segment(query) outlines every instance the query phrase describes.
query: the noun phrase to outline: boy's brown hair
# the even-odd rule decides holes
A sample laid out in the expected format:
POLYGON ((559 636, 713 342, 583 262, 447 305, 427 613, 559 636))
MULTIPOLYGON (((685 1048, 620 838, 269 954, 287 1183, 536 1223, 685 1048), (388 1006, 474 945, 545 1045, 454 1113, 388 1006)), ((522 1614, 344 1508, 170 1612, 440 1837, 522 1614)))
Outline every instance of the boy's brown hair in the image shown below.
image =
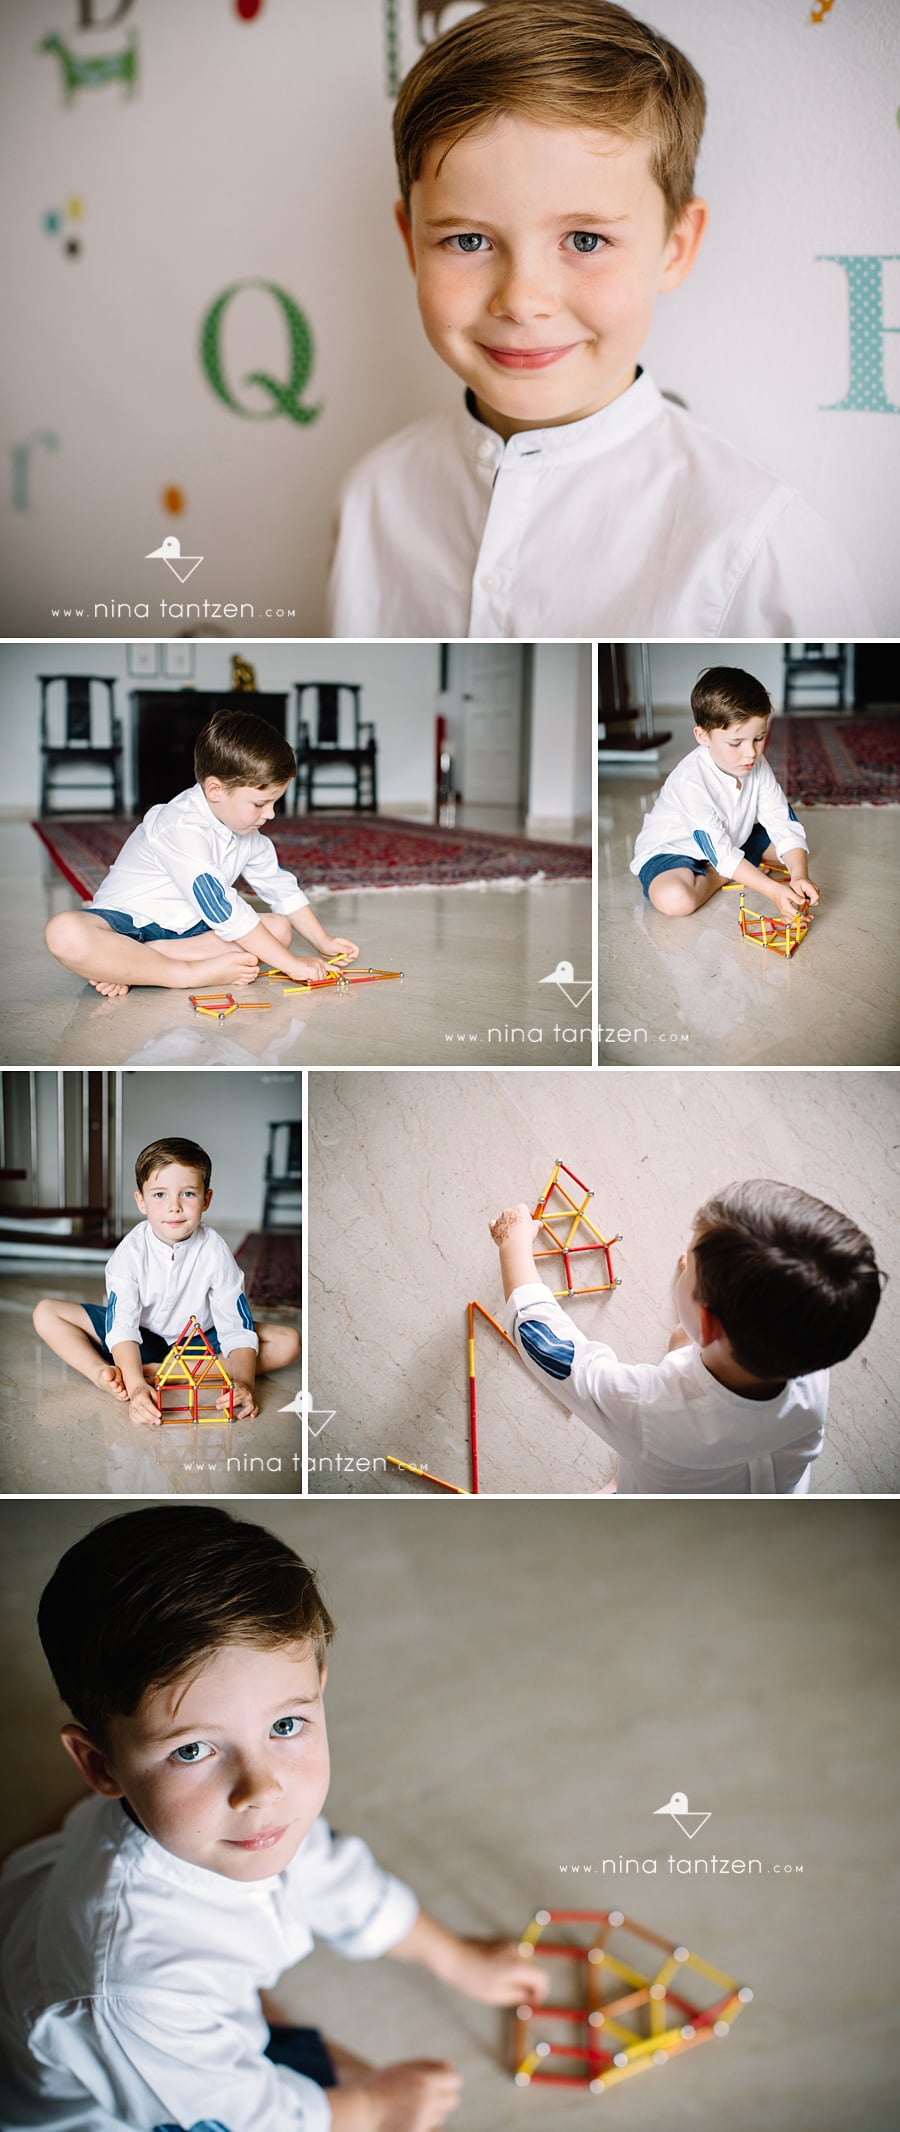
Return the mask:
POLYGON ((696 1213, 693 1252, 696 1275, 695 1299, 719 1320, 738 1365, 763 1381, 776 1382, 822 1370, 846 1358, 868 1334, 878 1306, 882 1279, 871 1240, 841 1212, 797 1188, 767 1179, 735 1183, 708 1200, 696 1213))
POLYGON ((103 1747, 109 1717, 134 1715, 146 1693, 201 1667, 219 1648, 236 1643, 265 1648, 312 1644, 320 1670, 335 1629, 311 1571, 278 1535, 210 1505, 157 1505, 105 1521, 78 1541, 62 1558, 40 1598, 38 1632, 60 1696, 95 1743, 103 1747))
POLYGON ((772 702, 765 687, 758 679, 742 669, 724 666, 715 666, 702 670, 691 694, 691 704, 695 725, 708 732, 715 729, 724 729, 753 717, 769 718, 772 713, 772 702))
POLYGON ((273 784, 288 785, 296 773, 296 760, 292 749, 276 728, 255 714, 230 709, 216 712, 198 737, 194 754, 194 773, 201 786, 208 777, 217 777, 226 788, 246 785, 258 790, 273 784))
POLYGON ((504 113, 516 113, 551 125, 590 126, 653 142, 651 172, 666 201, 668 234, 694 195, 694 170, 705 120, 705 90, 700 76, 678 49, 610 0, 489 0, 486 6, 431 42, 402 83, 395 111, 394 138, 401 192, 406 205, 430 149, 441 143, 445 155, 460 138, 504 113))
POLYGON ((135 1163, 135 1178, 138 1191, 142 1194, 146 1183, 153 1173, 173 1163, 194 1169, 202 1177, 204 1194, 209 1190, 211 1175, 211 1159, 204 1149, 198 1144, 186 1139, 176 1138, 165 1138, 149 1144, 139 1153, 135 1163))

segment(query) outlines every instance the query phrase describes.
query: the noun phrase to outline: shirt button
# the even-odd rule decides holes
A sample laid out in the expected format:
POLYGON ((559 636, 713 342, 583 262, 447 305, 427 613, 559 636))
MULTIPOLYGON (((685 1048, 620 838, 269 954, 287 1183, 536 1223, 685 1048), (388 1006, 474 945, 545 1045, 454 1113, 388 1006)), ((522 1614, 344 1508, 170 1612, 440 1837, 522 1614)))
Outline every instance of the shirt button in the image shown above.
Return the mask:
POLYGON ((482 589, 488 592, 492 592, 498 589, 499 579, 495 574, 489 572, 483 574, 480 581, 482 589))
POLYGON ((494 447, 490 441, 486 439, 477 444, 477 457, 480 462, 485 464, 491 462, 494 457, 494 447))

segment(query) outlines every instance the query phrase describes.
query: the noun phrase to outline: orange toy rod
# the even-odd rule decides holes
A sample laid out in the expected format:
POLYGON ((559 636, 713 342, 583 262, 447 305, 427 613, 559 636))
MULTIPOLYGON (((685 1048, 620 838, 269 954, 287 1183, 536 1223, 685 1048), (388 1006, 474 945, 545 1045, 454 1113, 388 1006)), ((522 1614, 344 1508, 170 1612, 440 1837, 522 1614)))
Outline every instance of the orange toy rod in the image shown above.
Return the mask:
POLYGON ((471 1493, 478 1494, 477 1425, 474 1337, 474 1322, 475 1308, 474 1303, 470 1301, 467 1312, 468 1328, 469 1398, 471 1485, 471 1493))
POLYGON ((458 1495, 467 1495, 469 1491, 446 1481, 435 1475, 426 1469, 407 1463, 388 1455, 385 1462, 399 1469, 424 1478, 434 1484, 458 1495))

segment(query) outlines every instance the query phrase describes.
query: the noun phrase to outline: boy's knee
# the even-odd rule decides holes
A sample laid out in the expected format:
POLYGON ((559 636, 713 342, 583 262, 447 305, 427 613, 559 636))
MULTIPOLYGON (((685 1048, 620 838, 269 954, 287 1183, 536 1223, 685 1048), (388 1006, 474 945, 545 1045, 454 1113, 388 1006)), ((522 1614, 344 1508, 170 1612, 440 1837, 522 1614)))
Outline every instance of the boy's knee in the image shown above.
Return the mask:
POLYGON ((695 910, 695 896, 689 884, 670 875, 666 875, 651 884, 650 896, 656 907, 666 915, 689 915, 695 910))
POLYGON ((44 1332, 54 1316, 54 1306, 51 1299, 43 1299, 36 1304, 32 1314, 32 1323, 37 1333, 43 1337, 44 1332))
POLYGON ((56 914, 49 919, 44 931, 45 944, 56 959, 66 962, 76 954, 82 938, 82 918, 79 912, 63 911, 56 914))

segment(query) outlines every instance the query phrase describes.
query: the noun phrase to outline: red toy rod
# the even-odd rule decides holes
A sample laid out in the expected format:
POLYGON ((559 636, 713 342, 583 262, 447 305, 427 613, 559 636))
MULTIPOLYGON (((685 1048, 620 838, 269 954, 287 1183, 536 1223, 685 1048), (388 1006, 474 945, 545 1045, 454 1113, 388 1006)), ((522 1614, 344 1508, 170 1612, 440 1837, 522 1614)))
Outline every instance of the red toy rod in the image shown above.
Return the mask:
MULTIPOLYGON (((610 1913, 578 1910, 550 1910, 546 1913, 549 1923, 559 1922, 609 1923, 610 1913)), ((668 1943, 659 1942, 659 1944, 668 1946, 668 1943)), ((542 1945, 541 1953, 545 1951, 542 1945)))
POLYGON ((471 1481, 472 1494, 478 1494, 477 1416, 476 1407, 476 1389, 474 1347, 474 1325, 475 1303, 469 1302, 468 1310, 470 1437, 471 1481))

